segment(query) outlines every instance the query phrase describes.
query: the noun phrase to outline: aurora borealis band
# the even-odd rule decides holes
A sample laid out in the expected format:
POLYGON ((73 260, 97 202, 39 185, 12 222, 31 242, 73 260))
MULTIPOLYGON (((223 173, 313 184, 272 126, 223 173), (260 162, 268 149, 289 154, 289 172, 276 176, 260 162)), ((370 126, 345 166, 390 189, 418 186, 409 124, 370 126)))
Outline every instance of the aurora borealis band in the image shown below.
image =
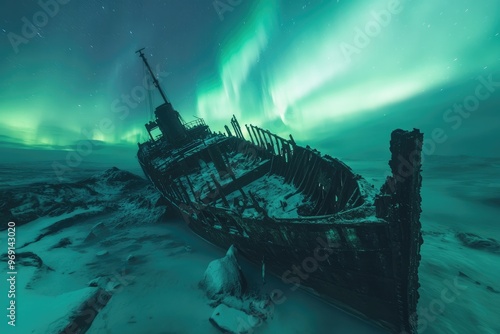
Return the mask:
MULTIPOLYGON (((99 1, 24 0, 2 5, 1 17, 0 146, 17 149, 27 148, 69 150, 81 139, 92 139, 110 146, 132 146, 147 137, 143 126, 150 118, 149 90, 136 88, 145 85, 143 64, 134 52, 143 46, 152 65, 161 73, 162 85, 174 106, 186 120, 202 116, 214 130, 222 130, 234 113, 243 124, 251 123, 286 136, 291 132, 298 141, 313 142, 330 153, 335 151, 345 156, 385 152, 390 131, 396 128, 420 128, 430 140, 429 153, 494 155, 499 144, 498 117, 500 97, 500 3, 495 0, 438 0, 306 1, 192 0, 158 0, 143 2, 108 0, 99 1), (47 21, 39 12, 45 10, 47 21), (36 25, 25 27, 27 21, 36 25)), ((160 103, 158 93, 152 92, 154 106, 160 103)))

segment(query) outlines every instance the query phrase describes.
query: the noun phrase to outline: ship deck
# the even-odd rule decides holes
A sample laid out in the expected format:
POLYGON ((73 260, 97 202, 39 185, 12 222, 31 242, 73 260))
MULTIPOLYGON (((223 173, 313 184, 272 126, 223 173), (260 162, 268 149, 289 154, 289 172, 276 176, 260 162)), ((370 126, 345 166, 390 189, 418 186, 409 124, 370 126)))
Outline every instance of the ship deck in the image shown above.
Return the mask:
MULTIPOLYGON (((215 207, 236 210, 243 218, 259 218, 264 210, 272 218, 294 218, 298 217, 297 207, 307 202, 307 198, 295 185, 286 183, 284 177, 268 173, 256 179, 252 177, 252 183, 243 185, 239 188, 232 187, 231 191, 224 194, 225 199, 219 198, 213 202, 215 207), (247 195, 252 193, 252 199, 247 195), (249 205, 253 201, 257 202, 249 205), (256 206, 262 209, 260 211, 256 206)), ((266 169, 270 163, 270 159, 251 158, 240 152, 233 152, 227 155, 231 173, 222 174, 218 172, 213 162, 199 161, 200 169, 179 179, 185 189, 194 189, 188 193, 190 200, 194 202, 213 197, 217 187, 229 190, 231 183, 244 183, 245 176, 250 176, 255 170, 266 169)))

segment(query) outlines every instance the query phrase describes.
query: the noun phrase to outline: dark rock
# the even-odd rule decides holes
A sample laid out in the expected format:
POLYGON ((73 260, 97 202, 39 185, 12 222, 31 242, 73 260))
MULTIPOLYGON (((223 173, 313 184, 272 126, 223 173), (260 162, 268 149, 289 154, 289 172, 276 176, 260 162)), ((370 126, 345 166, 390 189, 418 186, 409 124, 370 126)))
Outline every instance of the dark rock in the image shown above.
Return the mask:
POLYGON ((99 222, 91 228, 91 230, 85 239, 85 242, 89 242, 94 241, 101 240, 105 238, 110 235, 110 231, 109 230, 103 222, 99 222))
MULTIPOLYGON (((88 285, 90 287, 101 287, 99 286, 103 285, 102 281, 105 279, 101 277, 98 277, 94 279, 89 282, 88 285)), ((103 284, 105 285, 105 283, 103 284)))
POLYGON ((108 255, 110 253, 106 250, 103 250, 96 253, 97 258, 98 257, 104 257, 108 255))
POLYGON ((470 248, 484 250, 493 253, 500 253, 500 243, 494 239, 490 238, 484 238, 472 233, 467 233, 461 232, 456 234, 457 238, 462 242, 462 244, 470 248))
MULTIPOLYGON (((36 254, 32 252, 22 252, 20 253, 16 253, 15 257, 15 261, 17 265, 19 265, 32 266, 37 268, 41 268, 45 265, 41 258, 36 254)), ((0 257, 1 262, 5 262, 9 260, 7 254, 2 254, 0 257)), ((52 267, 46 266, 47 268, 48 269, 53 271, 52 267)))
POLYGON ((497 293, 500 293, 500 291, 497 290, 490 286, 487 286, 486 289, 491 292, 499 294, 497 293))
POLYGON ((130 264, 137 264, 141 262, 142 262, 140 257, 136 255, 132 254, 129 254, 126 259, 126 262, 130 264))
POLYGON ((50 249, 63 248, 67 246, 72 244, 71 240, 70 239, 66 237, 66 238, 61 239, 58 243, 50 248, 50 249))

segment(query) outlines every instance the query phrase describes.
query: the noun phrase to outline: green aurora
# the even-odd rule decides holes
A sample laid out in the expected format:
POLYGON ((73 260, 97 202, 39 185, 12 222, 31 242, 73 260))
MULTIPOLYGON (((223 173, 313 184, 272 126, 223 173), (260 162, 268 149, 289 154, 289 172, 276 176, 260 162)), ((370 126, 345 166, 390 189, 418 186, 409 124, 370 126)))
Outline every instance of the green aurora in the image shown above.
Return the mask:
MULTIPOLYGON (((106 145, 132 147, 146 137, 143 125, 150 119, 151 109, 143 90, 133 90, 143 82, 144 72, 134 50, 147 45, 152 63, 165 74, 162 83, 174 105, 186 121, 196 116, 205 118, 215 131, 222 130, 234 113, 243 124, 249 123, 268 128, 284 136, 293 133, 296 140, 314 142, 329 153, 333 144, 338 148, 337 153, 345 156, 385 152, 389 133, 395 127, 420 127, 432 141, 434 129, 442 130, 447 139, 431 153, 492 155, 491 148, 498 146, 497 128, 494 121, 498 112, 500 70, 500 3, 494 0, 424 1, 375 0, 371 1, 287 1, 243 2, 218 13, 212 2, 199 0, 189 4, 181 1, 154 1, 146 5, 129 2, 103 1, 104 6, 79 2, 67 3, 26 45, 22 44, 16 54, 8 37, 9 32, 20 32, 23 16, 28 17, 41 9, 35 4, 13 5, 9 16, 2 14, 3 24, 0 106, 1 147, 15 149, 26 148, 72 150, 80 140, 93 140, 106 145), (476 87, 489 77, 494 86, 487 99, 482 100, 471 115, 445 112, 475 92, 476 87)), ((153 98, 154 106, 160 102, 157 96, 153 98)))

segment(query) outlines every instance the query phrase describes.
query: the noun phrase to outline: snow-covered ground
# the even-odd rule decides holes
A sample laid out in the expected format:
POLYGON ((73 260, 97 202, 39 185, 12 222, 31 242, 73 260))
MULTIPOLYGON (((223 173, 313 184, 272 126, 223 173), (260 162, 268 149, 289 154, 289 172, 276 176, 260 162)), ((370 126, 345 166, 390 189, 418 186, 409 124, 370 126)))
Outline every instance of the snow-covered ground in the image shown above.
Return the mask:
MULTIPOLYGON (((146 183, 118 170, 108 170, 102 165, 87 164, 85 168, 69 173, 65 184, 59 184, 51 170, 35 169, 36 165, 0 166, 0 196, 3 202, 17 205, 16 216, 31 222, 23 225, 19 222, 16 231, 16 252, 32 252, 42 258, 42 266, 29 259, 17 264, 16 301, 16 328, 7 325, 8 287, 6 279, 0 279, 0 299, 4 313, 0 333, 52 333, 74 307, 79 307, 93 289, 88 282, 100 277, 114 287, 114 294, 102 311, 98 313, 88 333, 220 333, 208 320, 214 310, 208 298, 198 285, 211 261, 224 256, 226 251, 210 245, 192 233, 182 221, 164 218, 162 206, 157 206, 158 197, 146 183), (88 179, 84 182, 70 183, 80 179, 88 179), (15 192, 14 186, 23 187, 15 192)), ((422 219, 424 234, 420 272, 420 333, 500 333, 500 325, 496 320, 500 311, 500 256, 489 237, 500 241, 500 230, 497 226, 500 209, 499 159, 483 159, 466 157, 448 158, 431 157, 424 164, 422 219), (457 236, 459 232, 474 233, 483 238, 489 248, 475 249, 465 246, 457 236)), ((334 308, 304 291, 292 291, 277 278, 268 276, 264 287, 259 284, 261 269, 238 258, 243 270, 255 287, 267 293, 278 288, 286 293, 275 307, 272 318, 256 329, 254 333, 381 333, 380 330, 334 308)), ((356 171, 379 187, 388 171, 387 161, 345 161, 356 171)), ((0 235, 1 254, 6 253, 7 230, 1 230, 0 235)), ((2 225, 6 218, 2 210, 2 225)))

